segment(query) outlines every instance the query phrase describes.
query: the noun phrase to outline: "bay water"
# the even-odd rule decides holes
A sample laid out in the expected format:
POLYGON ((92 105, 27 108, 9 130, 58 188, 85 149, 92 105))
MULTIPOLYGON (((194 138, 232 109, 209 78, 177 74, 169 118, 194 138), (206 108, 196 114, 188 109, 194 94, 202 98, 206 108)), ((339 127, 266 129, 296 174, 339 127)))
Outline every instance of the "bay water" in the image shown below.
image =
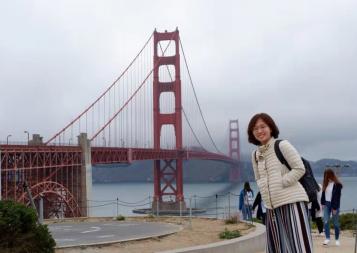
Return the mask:
MULTIPOLYGON (((92 189, 92 198, 88 201, 89 211, 91 216, 100 217, 105 217, 109 216, 113 217, 119 215, 129 216, 138 215, 133 213, 133 209, 150 208, 154 189, 152 181, 147 183, 123 183, 101 184, 93 184, 92 189)), ((184 195, 186 204, 189 208, 191 202, 191 207, 205 209, 204 216, 225 216, 229 213, 237 212, 238 200, 239 191, 243 188, 243 183, 184 183, 184 195)), ((341 203, 341 212, 352 212, 353 209, 357 210, 357 177, 340 177, 343 184, 341 203)), ((250 182, 252 188, 255 194, 257 193, 257 186, 255 182, 250 182)), ((317 178, 318 183, 322 183, 322 178, 317 178)))

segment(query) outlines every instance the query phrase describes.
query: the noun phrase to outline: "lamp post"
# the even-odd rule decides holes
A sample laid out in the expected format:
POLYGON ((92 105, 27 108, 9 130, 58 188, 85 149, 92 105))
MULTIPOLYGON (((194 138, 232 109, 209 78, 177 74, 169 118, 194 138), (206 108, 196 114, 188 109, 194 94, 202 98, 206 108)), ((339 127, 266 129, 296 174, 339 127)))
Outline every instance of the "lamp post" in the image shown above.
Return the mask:
POLYGON ((29 146, 29 139, 30 141, 29 132, 28 131, 24 131, 25 134, 27 134, 27 143, 29 146))
POLYGON ((9 143, 9 138, 13 135, 9 134, 9 136, 8 134, 6 139, 7 141, 7 146, 9 143))

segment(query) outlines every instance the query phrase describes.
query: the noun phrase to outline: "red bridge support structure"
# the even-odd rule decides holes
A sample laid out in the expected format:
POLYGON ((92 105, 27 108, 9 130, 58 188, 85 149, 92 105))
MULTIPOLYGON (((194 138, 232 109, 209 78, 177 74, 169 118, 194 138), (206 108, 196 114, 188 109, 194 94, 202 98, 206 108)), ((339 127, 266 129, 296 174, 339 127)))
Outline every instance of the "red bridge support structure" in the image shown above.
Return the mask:
MULTIPOLYGON (((153 88, 153 98, 154 150, 161 150, 160 144, 162 126, 171 124, 174 128, 176 150, 182 150, 182 118, 181 87, 180 68, 179 41, 179 31, 161 33, 154 31, 154 55, 153 59, 154 63, 153 88), (173 93, 175 101, 174 113, 160 113, 160 95, 165 92, 169 92, 173 93), (158 55, 159 46, 160 41, 169 41, 169 43, 175 43, 175 55, 170 56, 158 55), (175 71, 175 78, 169 82, 162 82, 159 75, 159 69, 161 65, 169 69, 169 65, 173 66, 175 71)), ((186 209, 183 193, 183 162, 182 157, 174 160, 170 159, 164 160, 154 160, 154 193, 153 210, 159 209, 162 210, 173 210, 186 209)))
POLYGON ((86 215, 85 208, 86 204, 83 200, 83 185, 80 179, 83 177, 82 160, 82 151, 80 147, 76 146, 70 146, 64 147, 37 145, 38 146, 12 145, 0 145, 0 168, 1 178, 0 192, 2 200, 12 200, 29 205, 30 201, 28 194, 24 187, 26 183, 29 187, 36 206, 37 206, 41 197, 44 202, 44 218, 50 218, 75 217, 86 215))
MULTIPOLYGON (((230 120, 229 123, 229 157, 236 160, 240 161, 240 156, 239 135, 239 127, 238 120, 230 120)), ((239 180, 240 176, 240 169, 238 164, 234 164, 231 168, 230 173, 230 182, 236 182, 239 180)))

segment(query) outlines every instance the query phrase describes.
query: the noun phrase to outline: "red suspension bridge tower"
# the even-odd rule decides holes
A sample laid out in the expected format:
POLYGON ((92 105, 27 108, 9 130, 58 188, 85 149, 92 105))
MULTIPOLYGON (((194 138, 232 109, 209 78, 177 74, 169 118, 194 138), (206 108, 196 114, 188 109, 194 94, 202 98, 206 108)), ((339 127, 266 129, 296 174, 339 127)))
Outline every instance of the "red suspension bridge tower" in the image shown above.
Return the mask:
MULTIPOLYGON (((175 139, 175 146, 178 151, 182 150, 182 114, 181 91, 180 64, 179 43, 179 31, 161 33, 154 31, 154 54, 153 59, 154 63, 153 88, 153 99, 154 149, 157 150, 161 149, 161 130, 164 125, 171 125, 174 127, 175 139), (171 92, 174 96, 174 104, 175 108, 173 113, 161 113, 160 108, 160 95, 166 92, 171 92), (171 56, 159 56, 158 51, 160 41, 167 41, 175 44, 175 54, 171 56), (169 69, 169 65, 173 66, 175 75, 170 82, 164 82, 160 77, 159 72, 160 67, 169 69)), ((183 158, 176 159, 165 159, 162 164, 161 160, 154 160, 154 194, 153 209, 168 210, 178 210, 179 208, 186 209, 183 194, 183 158), (168 197, 171 201, 165 201, 168 197)))
MULTIPOLYGON (((238 120, 230 120, 229 123, 229 157, 236 160, 240 161, 240 156, 239 135, 239 127, 238 120)), ((236 163, 235 165, 231 167, 230 174, 230 181, 232 182, 236 182, 239 180, 240 176, 240 172, 239 165, 238 167, 236 163)))

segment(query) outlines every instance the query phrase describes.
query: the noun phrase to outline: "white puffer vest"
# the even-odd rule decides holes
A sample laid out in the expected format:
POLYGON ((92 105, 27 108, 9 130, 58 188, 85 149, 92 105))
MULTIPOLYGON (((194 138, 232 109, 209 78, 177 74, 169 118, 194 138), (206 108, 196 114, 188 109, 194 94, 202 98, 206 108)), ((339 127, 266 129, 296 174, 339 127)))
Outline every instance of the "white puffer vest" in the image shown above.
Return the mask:
POLYGON ((284 157, 291 167, 291 171, 279 161, 275 153, 274 148, 275 139, 272 137, 266 145, 259 146, 257 150, 252 153, 252 162, 256 181, 262 197, 268 209, 273 209, 283 205, 303 201, 308 201, 308 197, 304 189, 298 181, 305 173, 305 169, 300 156, 294 147, 286 140, 280 142, 279 146, 284 157))

